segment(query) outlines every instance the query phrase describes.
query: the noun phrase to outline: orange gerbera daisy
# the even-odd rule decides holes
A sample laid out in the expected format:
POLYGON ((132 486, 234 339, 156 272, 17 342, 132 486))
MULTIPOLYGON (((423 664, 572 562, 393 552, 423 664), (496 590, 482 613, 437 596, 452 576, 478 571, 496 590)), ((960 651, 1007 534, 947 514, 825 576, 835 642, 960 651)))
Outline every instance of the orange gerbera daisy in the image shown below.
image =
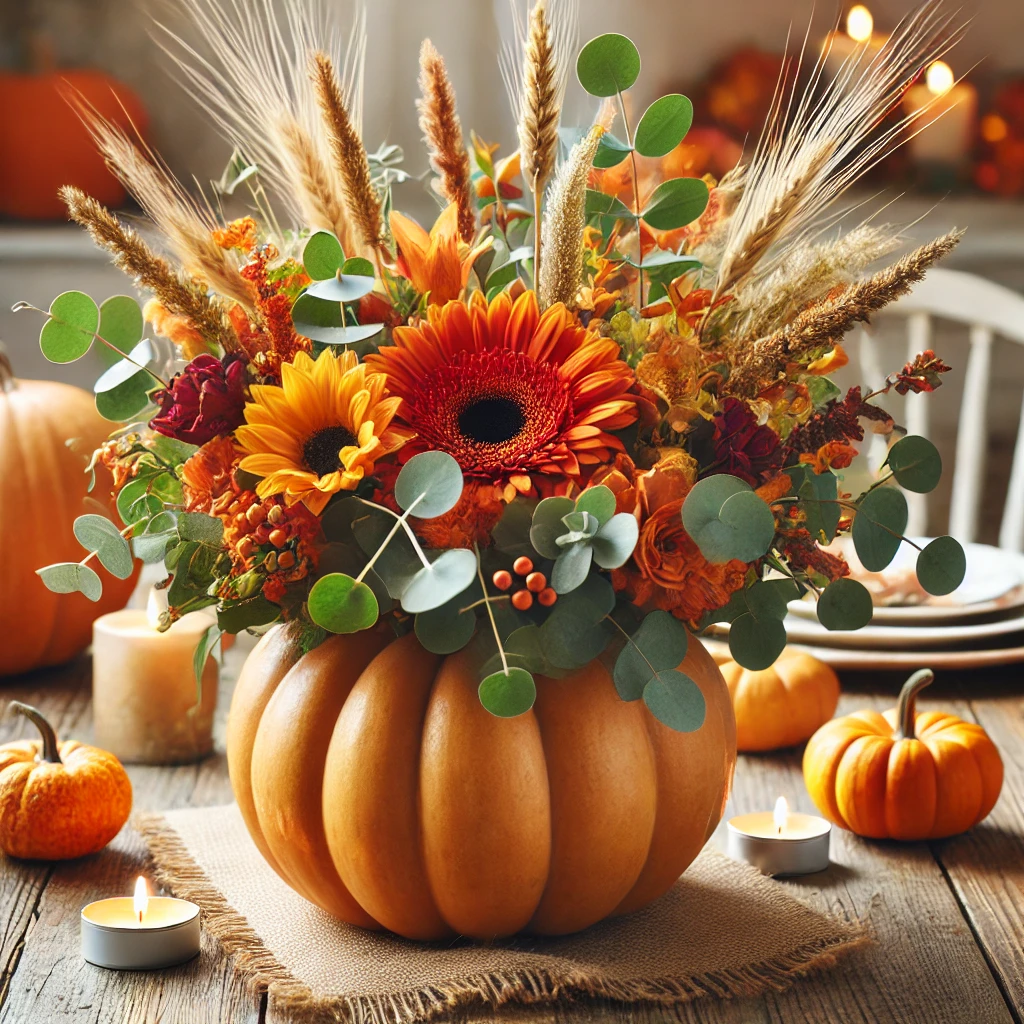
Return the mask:
POLYGON ((250 390, 254 400, 244 407, 247 424, 236 429, 235 436, 245 454, 239 468, 262 478, 255 489, 261 498, 282 494, 288 506, 302 501, 311 512, 318 515, 335 492, 354 489, 373 469, 376 460, 400 448, 412 433, 390 425, 400 399, 385 396, 386 377, 369 372, 351 350, 337 356, 326 350, 315 362, 306 352, 297 352, 294 362, 282 364, 282 386, 254 385, 250 390))
POLYGON ((501 486, 505 501, 519 493, 531 495, 563 492, 623 446, 610 432, 629 426, 637 417, 633 372, 621 358, 618 345, 582 328, 559 302, 540 314, 535 293, 526 291, 514 301, 503 293, 489 303, 477 292, 468 303, 456 302, 428 309, 428 320, 413 327, 395 328, 394 344, 366 357, 368 367, 387 373, 390 392, 402 398, 397 416, 418 433, 406 452, 438 449, 455 456, 467 478, 501 486))

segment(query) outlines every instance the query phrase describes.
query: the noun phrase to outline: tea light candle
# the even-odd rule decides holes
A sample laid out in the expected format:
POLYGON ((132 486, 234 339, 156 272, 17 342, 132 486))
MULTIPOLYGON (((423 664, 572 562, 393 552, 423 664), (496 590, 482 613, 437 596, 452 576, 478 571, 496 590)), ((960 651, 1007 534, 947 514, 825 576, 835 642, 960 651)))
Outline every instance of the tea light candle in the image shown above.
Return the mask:
POLYGON ((823 818, 807 814, 790 812, 785 797, 779 797, 773 812, 759 812, 734 817, 727 822, 728 833, 727 852, 734 859, 746 861, 769 875, 800 875, 825 870, 829 865, 830 823, 823 818))
POLYGON ((848 13, 845 25, 846 32, 834 31, 826 37, 824 58, 826 74, 833 79, 844 73, 849 73, 849 84, 855 83, 861 71, 866 68, 886 43, 886 36, 873 32, 873 17, 867 7, 855 4, 848 13), (847 62, 854 66, 852 72, 847 62))
POLYGON ((105 968, 128 970, 145 970, 171 967, 185 962, 198 955, 200 948, 200 926, 199 907, 190 901, 167 897, 149 897, 145 879, 140 877, 137 882, 134 896, 110 898, 93 902, 84 907, 81 913, 81 941, 82 955, 87 962, 105 968))
POLYGON ((99 617, 93 626, 93 711, 96 744, 127 763, 172 764, 197 760, 212 750, 212 725, 217 693, 218 671, 215 659, 209 658, 204 669, 200 697, 193 668, 194 652, 212 622, 207 614, 198 611, 184 616, 163 633, 154 628, 159 616, 159 602, 151 601, 149 610, 125 609, 99 617))
POLYGON ((904 100, 904 112, 909 116, 915 116, 923 127, 911 126, 911 131, 917 131, 907 143, 914 162, 920 165, 941 165, 952 167, 963 164, 968 159, 973 142, 978 99, 975 87, 967 81, 956 82, 952 69, 944 61, 935 61, 928 67, 924 83, 915 85, 907 90, 904 100))

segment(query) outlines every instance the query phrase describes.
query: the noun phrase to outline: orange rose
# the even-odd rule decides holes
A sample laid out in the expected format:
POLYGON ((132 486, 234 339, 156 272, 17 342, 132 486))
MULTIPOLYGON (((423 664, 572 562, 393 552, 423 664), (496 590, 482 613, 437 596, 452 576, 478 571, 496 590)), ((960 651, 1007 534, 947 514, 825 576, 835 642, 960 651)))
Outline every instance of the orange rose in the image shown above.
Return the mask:
POLYGON ((849 467, 858 453, 856 448, 842 441, 829 441, 814 453, 805 453, 800 455, 799 460, 801 464, 810 464, 817 475, 823 473, 830 469, 841 469, 849 467))

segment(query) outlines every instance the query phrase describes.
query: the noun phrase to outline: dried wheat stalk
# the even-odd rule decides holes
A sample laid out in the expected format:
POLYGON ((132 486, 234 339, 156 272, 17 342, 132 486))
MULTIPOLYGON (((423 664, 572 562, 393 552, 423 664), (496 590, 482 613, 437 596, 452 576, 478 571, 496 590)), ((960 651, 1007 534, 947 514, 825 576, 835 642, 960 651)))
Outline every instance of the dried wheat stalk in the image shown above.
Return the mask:
POLYGON ((339 79, 331 60, 325 53, 319 52, 311 57, 310 70, 331 148, 335 167, 343 183, 347 210, 358 227, 365 247, 379 253, 384 244, 382 232, 381 205, 373 186, 366 150, 346 108, 339 79))
POLYGON ((566 160, 556 172, 547 194, 547 215, 544 226, 543 248, 545 256, 540 275, 539 292, 542 309, 560 301, 570 309, 575 308, 582 276, 583 258, 583 236, 586 223, 585 207, 587 182, 590 169, 604 130, 600 125, 594 125, 586 135, 574 145, 566 160))
POLYGON ((123 223, 104 206, 78 188, 65 185, 59 193, 68 210, 69 217, 87 230, 97 245, 110 253, 116 266, 133 279, 139 286, 151 291, 170 312, 185 317, 204 338, 215 341, 226 351, 237 349, 237 341, 222 304, 194 283, 181 278, 164 258, 156 254, 134 230, 123 223))
POLYGON ((457 205, 459 237, 467 244, 471 242, 476 232, 476 218, 473 205, 470 164, 457 112, 455 94, 449 78, 444 60, 428 38, 421 45, 419 83, 421 96, 417 103, 420 127, 427 145, 431 166, 437 176, 434 183, 435 190, 450 203, 457 205))
POLYGON ((836 296, 813 306, 797 316, 792 323, 768 337, 754 342, 745 358, 732 373, 727 383, 727 389, 734 394, 752 396, 779 378, 789 361, 803 353, 839 339, 858 322, 868 322, 872 314, 908 292, 913 284, 923 278, 927 269, 954 249, 963 235, 963 231, 953 230, 947 234, 914 250, 886 269, 852 285, 836 296))

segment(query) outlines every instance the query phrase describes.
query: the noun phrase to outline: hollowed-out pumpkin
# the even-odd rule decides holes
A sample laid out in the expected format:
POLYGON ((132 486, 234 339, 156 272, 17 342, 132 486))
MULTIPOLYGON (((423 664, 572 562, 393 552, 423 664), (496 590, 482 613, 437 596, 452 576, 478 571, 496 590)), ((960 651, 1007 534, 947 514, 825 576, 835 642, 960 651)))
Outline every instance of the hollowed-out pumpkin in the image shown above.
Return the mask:
MULTIPOLYGON (((80 594, 57 594, 48 590, 34 570, 61 561, 80 561, 86 554, 72 532, 75 518, 91 510, 86 505, 88 481, 85 470, 92 451, 106 438, 112 426, 96 412, 92 394, 62 383, 14 379, 6 356, 0 353, 0 608, 4 637, 0 649, 0 676, 63 663, 83 651, 90 641, 93 619, 125 605, 135 585, 137 571, 123 581, 91 562, 103 581, 103 594, 97 603, 80 594)), ((100 465, 93 497, 104 504, 109 502, 111 483, 109 473, 100 465)), ((117 519, 111 501, 108 511, 117 519)))
POLYGON ((302 656, 290 627, 278 627, 262 639, 247 660, 235 692, 228 724, 228 758, 232 784, 248 829, 266 859, 294 889, 335 916, 368 928, 386 928, 412 939, 436 939, 458 934, 484 939, 524 931, 557 935, 579 930, 609 915, 627 913, 664 893, 698 854, 720 819, 735 763, 735 730, 728 692, 716 665, 699 642, 694 639, 681 667, 699 684, 708 705, 704 724, 695 733, 676 733, 657 722, 641 702, 622 702, 604 665, 596 661, 560 680, 539 679, 534 710, 510 720, 493 717, 479 705, 476 675, 465 652, 444 658, 427 653, 412 634, 396 640, 379 631, 334 637, 302 656))

